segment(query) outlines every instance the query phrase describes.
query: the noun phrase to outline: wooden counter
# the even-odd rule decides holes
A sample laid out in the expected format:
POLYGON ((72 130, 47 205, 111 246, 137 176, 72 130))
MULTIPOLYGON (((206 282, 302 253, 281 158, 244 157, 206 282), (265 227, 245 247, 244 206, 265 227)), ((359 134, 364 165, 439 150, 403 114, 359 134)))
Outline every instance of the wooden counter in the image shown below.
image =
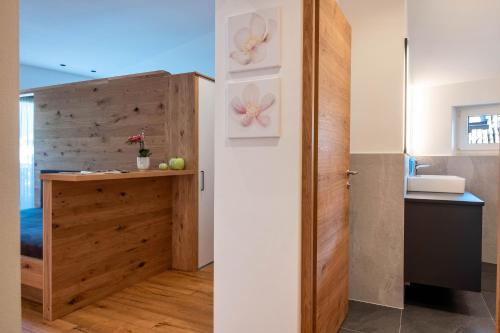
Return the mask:
POLYGON ((52 180, 61 181, 78 182, 85 181, 108 180, 133 179, 138 178, 165 177, 188 175, 194 175, 196 171, 188 170, 146 170, 144 171, 133 171, 122 173, 97 173, 86 174, 71 172, 41 174, 40 179, 44 181, 52 180))
POLYGON ((42 175, 44 194, 43 198, 44 212, 43 307, 45 319, 54 320, 126 287, 169 269, 196 271, 198 262, 197 177, 194 171, 155 171, 136 171, 119 174, 90 174, 66 173, 42 175))

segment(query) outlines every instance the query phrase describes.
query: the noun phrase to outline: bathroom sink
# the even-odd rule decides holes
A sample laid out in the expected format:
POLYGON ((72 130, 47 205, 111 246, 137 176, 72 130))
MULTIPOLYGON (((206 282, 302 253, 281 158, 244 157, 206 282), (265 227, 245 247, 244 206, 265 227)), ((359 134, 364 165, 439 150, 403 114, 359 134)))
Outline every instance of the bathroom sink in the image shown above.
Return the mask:
POLYGON ((440 175, 418 175, 416 176, 408 176, 407 183, 408 191, 413 192, 428 192, 451 193, 465 193, 465 179, 461 177, 456 176, 440 175))

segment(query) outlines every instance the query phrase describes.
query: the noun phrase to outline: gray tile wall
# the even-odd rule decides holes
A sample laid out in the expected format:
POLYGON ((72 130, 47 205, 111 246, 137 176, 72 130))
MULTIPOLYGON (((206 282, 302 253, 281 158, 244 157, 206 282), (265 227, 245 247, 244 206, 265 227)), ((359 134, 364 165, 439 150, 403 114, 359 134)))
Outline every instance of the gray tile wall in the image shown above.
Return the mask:
POLYGON ((419 163, 430 164, 432 167, 418 170, 420 174, 443 174, 460 176, 466 178, 466 190, 478 196, 486 202, 483 212, 483 261, 490 263, 497 263, 497 228, 498 206, 498 191, 499 175, 498 156, 421 156, 416 158, 419 163))
MULTIPOLYGON (((403 154, 351 154, 351 169, 360 171, 359 175, 352 177, 350 209, 350 299, 393 307, 402 308, 404 303, 404 208, 405 176, 407 172, 407 157, 403 154)), ((416 158, 420 163, 431 164, 431 168, 419 170, 421 174, 445 174, 461 176, 467 179, 466 189, 482 198, 486 203, 483 216, 483 261, 496 264, 496 238, 497 232, 499 167, 498 156, 474 156, 470 157, 460 156, 421 156, 416 158)))
POLYGON ((351 299, 393 307, 402 308, 404 304, 403 259, 403 250, 405 171, 405 154, 351 154, 351 170, 358 170, 360 174, 351 178, 350 223, 350 282, 349 290, 351 299))

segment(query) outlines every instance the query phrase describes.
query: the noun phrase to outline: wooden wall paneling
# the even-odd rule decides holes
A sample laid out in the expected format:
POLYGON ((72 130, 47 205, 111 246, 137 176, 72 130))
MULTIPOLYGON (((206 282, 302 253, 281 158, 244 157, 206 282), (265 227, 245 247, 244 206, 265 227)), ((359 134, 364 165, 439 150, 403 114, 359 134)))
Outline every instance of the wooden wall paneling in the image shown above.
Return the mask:
POLYGON ((198 109, 198 78, 196 73, 187 73, 170 77, 168 91, 166 98, 165 143, 165 153, 167 157, 182 156, 186 162, 186 168, 196 171, 196 175, 187 179, 178 179, 174 180, 175 195, 173 235, 173 268, 178 270, 193 271, 197 270, 198 254, 198 197, 199 193, 198 166, 199 149, 198 144, 198 128, 199 124, 198 109))
POLYGON ((22 298, 37 303, 41 306, 43 302, 43 292, 42 288, 37 288, 33 287, 23 284, 21 284, 21 294, 22 298))
POLYGON ((348 306, 348 251, 349 245, 347 173, 349 166, 350 63, 350 27, 335 0, 304 0, 303 125, 302 263, 302 333, 314 333, 335 332, 339 330, 347 314, 348 306))
POLYGON ((21 283, 28 286, 40 289, 44 288, 43 287, 43 260, 29 257, 25 256, 21 256, 21 283))
POLYGON ((20 90, 20 94, 33 94, 39 91, 43 91, 48 89, 63 88, 69 89, 73 86, 90 85, 94 85, 100 83, 105 83, 109 81, 117 80, 121 80, 127 78, 132 79, 130 78, 139 77, 144 78, 161 76, 170 75, 170 73, 166 71, 162 70, 146 72, 141 73, 131 74, 112 77, 88 80, 62 84, 47 86, 43 87, 31 88, 20 90))
MULTIPOLYGON (((136 168, 136 160, 138 147, 125 144, 127 137, 137 133, 143 128, 146 132, 146 144, 153 152, 152 161, 153 166, 166 159, 164 155, 165 138, 164 136, 165 98, 167 92, 169 74, 165 72, 123 77, 119 78, 91 81, 38 89, 34 91, 35 109, 35 173, 37 177, 41 169, 90 170, 113 169, 118 168, 131 170, 136 168)), ((40 184, 36 183, 36 197, 38 205, 40 184)))
MULTIPOLYGON (((195 175, 159 180, 139 179, 76 183, 51 180, 44 181, 44 274, 43 309, 45 318, 51 320, 94 301, 129 284, 172 267, 180 270, 197 271, 198 232, 198 74, 192 73, 171 76, 165 72, 75 83, 33 90, 35 97, 35 167, 37 180, 41 169, 86 170, 115 169, 136 169, 135 159, 138 147, 124 144, 127 137, 145 128, 147 147, 153 151, 152 166, 173 156, 185 157, 187 168, 195 175), (137 243, 137 235, 131 231, 142 227, 155 239, 155 244, 141 237, 139 246, 129 247, 129 241, 137 243), (133 194, 120 190, 112 184, 125 185, 133 194), (124 220, 112 217, 119 214, 127 214, 124 220), (159 197, 147 197, 156 193, 159 197)), ((36 187, 37 199, 40 192, 39 183, 36 187)))
POLYGON ((42 183, 43 187, 43 241, 43 293, 42 297, 43 301, 43 313, 44 319, 52 320, 52 246, 52 202, 53 192, 52 181, 45 181, 42 183))
POLYGON ((51 181, 45 182, 44 199, 52 192, 52 200, 46 198, 44 209, 44 230, 45 234, 44 255, 45 260, 44 305, 44 319, 53 320, 84 306, 134 283, 171 268, 172 264, 172 218, 173 214, 172 179, 177 177, 155 177, 134 179, 76 182, 51 181))
POLYGON ((197 174, 192 176, 180 177, 173 178, 173 214, 172 237, 172 268, 176 270, 189 271, 193 272, 198 270, 198 187, 198 179, 197 174))
POLYGON ((178 156, 185 158, 187 169, 198 171, 198 87, 197 76, 194 72, 172 76, 169 81, 168 93, 166 97, 165 105, 167 106, 165 117, 165 153, 168 158, 178 156))

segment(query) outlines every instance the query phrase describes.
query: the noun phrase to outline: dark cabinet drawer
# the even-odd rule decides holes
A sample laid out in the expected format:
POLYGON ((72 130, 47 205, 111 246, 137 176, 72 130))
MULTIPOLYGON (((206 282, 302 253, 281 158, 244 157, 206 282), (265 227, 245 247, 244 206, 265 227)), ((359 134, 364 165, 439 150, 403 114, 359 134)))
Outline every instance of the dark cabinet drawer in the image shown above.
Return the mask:
POLYGON ((480 291, 481 287, 482 213, 482 205, 458 204, 438 202, 414 202, 406 200, 405 205, 405 252, 404 256, 405 260, 405 281, 410 282, 463 290, 480 291))

